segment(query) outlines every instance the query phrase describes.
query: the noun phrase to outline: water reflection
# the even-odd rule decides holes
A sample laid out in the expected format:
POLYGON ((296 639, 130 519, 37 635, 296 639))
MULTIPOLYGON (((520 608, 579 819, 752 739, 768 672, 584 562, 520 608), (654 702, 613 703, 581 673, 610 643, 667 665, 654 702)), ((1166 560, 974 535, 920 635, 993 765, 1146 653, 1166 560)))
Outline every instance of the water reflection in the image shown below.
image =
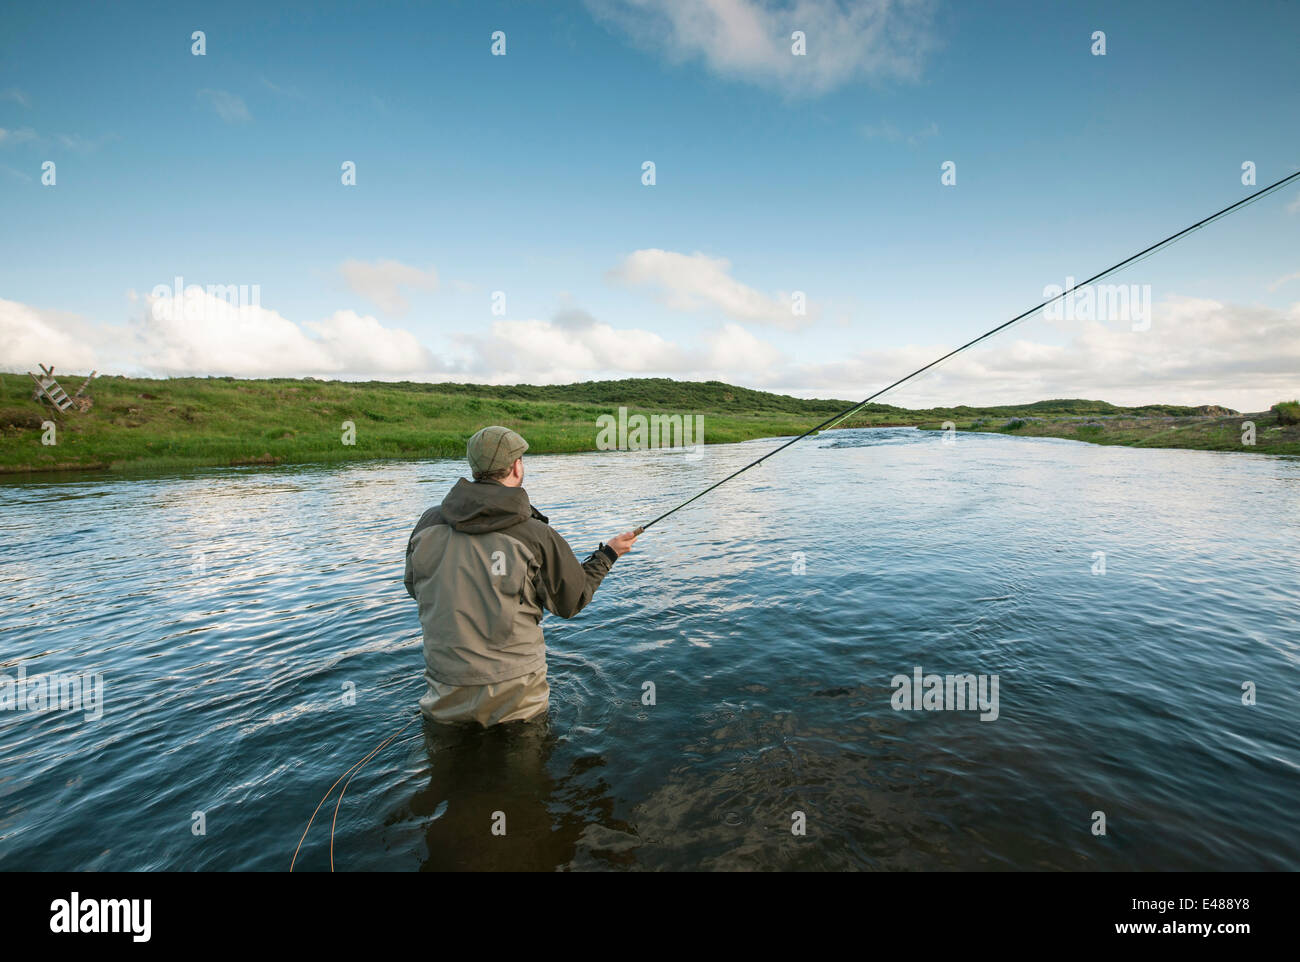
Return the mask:
MULTIPOLYGON (((423 720, 423 747, 428 761, 427 784, 412 797, 409 809, 414 817, 428 820, 423 834, 427 853, 420 863, 420 871, 552 871, 573 861, 580 841, 595 826, 630 837, 631 827, 614 818, 610 787, 600 774, 605 759, 594 753, 574 758, 562 774, 553 774, 551 762, 558 740, 549 719, 535 722, 514 722, 484 730, 475 725, 439 725, 423 720)), ((605 860, 620 861, 613 852, 605 860)))

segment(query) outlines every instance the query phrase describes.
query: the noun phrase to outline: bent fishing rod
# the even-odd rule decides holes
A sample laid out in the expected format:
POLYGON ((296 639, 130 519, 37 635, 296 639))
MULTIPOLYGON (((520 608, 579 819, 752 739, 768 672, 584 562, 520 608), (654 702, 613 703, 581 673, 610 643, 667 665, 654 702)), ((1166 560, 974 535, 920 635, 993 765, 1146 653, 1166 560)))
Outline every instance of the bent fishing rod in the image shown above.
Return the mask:
POLYGON ((804 439, 843 420, 880 396, 1019 322, 1045 307, 1142 259, 1176 242, 1189 234, 1258 200, 1288 183, 1300 177, 1300 170, 1212 214, 1096 274, 1002 323, 879 390, 863 400, 826 420, 735 471, 664 513, 633 530, 637 535, 776 454, 804 439))

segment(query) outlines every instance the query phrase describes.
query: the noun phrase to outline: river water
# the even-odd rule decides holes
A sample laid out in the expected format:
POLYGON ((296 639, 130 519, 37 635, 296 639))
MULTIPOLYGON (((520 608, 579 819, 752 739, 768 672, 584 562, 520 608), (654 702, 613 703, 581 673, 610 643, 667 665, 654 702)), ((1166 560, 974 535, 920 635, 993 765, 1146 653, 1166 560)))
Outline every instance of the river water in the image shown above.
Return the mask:
MULTIPOLYGON (((1300 460, 1253 455, 1101 447, 1059 440, 879 429, 831 432, 805 441, 653 528, 612 570, 587 610, 571 621, 547 618, 552 705, 548 722, 479 732, 425 727, 415 714, 423 664, 415 606, 401 587, 403 548, 412 525, 463 473, 454 460, 203 472, 158 479, 71 478, 0 483, 0 674, 102 676, 100 709, 0 711, 0 869, 288 870, 308 819, 330 784, 387 738, 412 724, 354 775, 336 815, 335 869, 1300 869, 1300 460), (996 719, 991 711, 894 708, 916 674, 997 676, 996 719)), ((709 447, 697 458, 664 451, 528 457, 526 485, 532 499, 583 558, 601 539, 642 522, 776 444, 761 441, 709 447)), ((329 870, 332 798, 297 855, 297 870, 329 870)))

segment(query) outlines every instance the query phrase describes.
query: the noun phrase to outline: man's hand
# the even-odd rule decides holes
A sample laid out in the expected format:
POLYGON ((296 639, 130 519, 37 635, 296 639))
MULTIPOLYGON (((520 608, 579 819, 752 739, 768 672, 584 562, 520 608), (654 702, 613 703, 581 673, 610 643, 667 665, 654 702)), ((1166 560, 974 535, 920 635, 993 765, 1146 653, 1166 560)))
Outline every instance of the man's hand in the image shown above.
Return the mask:
POLYGON ((630 549, 638 536, 638 532, 628 531, 610 539, 607 543, 608 547, 616 553, 620 557, 630 549))

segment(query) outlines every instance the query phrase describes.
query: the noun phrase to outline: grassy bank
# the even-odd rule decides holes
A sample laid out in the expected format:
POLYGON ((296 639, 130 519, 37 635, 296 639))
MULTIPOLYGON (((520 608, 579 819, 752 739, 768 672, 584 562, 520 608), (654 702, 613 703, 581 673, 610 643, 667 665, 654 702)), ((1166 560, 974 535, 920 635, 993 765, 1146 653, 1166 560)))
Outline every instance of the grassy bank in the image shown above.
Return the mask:
MULTIPOLYGON (((32 384, 26 374, 0 376, 0 473, 93 469, 145 473, 186 467, 327 462, 388 458, 463 457, 466 438, 484 424, 499 423, 515 428, 529 440, 532 454, 596 450, 597 419, 626 406, 631 414, 703 415, 707 444, 797 434, 850 405, 849 401, 800 399, 711 382, 636 379, 551 386, 203 378, 156 379, 104 377, 93 382, 91 411, 60 414, 31 400, 32 384), (42 445, 42 421, 55 421, 57 444, 42 445), (355 425, 355 444, 343 444, 344 421, 355 425)), ((1105 443, 1300 454, 1300 426, 1278 423, 1278 414, 1240 415, 1221 409, 1161 405, 1123 409, 1099 401, 1060 400, 1018 406, 979 408, 963 406, 915 411, 883 404, 870 405, 842 427, 905 425, 938 429, 948 420, 961 429, 1068 438, 1105 443), (1257 445, 1241 445, 1241 421, 1256 420, 1257 445)), ((83 376, 59 374, 62 385, 74 389, 83 376)))
MULTIPOLYGON (((1138 417, 1122 414, 1084 416, 1002 415, 950 420, 958 430, 998 433, 1027 437, 1051 437, 1113 445, 1300 455, 1300 424, 1290 420, 1284 409, 1265 412, 1224 415, 1169 415, 1138 417), (1245 443, 1247 421, 1254 424, 1254 444, 1245 443)), ((929 421, 917 425, 924 429, 943 430, 940 421, 929 421)))
MULTIPOLYGON (((499 422, 526 436, 532 454, 596 450, 597 419, 626 405, 630 413, 704 415, 705 443, 721 443, 800 432, 845 406, 843 402, 798 399, 719 384, 643 379, 558 386, 516 386, 205 378, 155 379, 104 377, 91 384, 91 411, 59 414, 31 399, 33 384, 26 375, 5 374, 0 385, 0 472, 94 469, 146 472, 197 466, 328 462, 388 458, 463 457, 467 438, 481 426, 499 422), (47 419, 56 422, 56 445, 43 445, 41 423, 47 419), (355 425, 355 444, 343 444, 344 421, 355 425)), ((59 374, 60 383, 72 390, 83 376, 59 374)))

